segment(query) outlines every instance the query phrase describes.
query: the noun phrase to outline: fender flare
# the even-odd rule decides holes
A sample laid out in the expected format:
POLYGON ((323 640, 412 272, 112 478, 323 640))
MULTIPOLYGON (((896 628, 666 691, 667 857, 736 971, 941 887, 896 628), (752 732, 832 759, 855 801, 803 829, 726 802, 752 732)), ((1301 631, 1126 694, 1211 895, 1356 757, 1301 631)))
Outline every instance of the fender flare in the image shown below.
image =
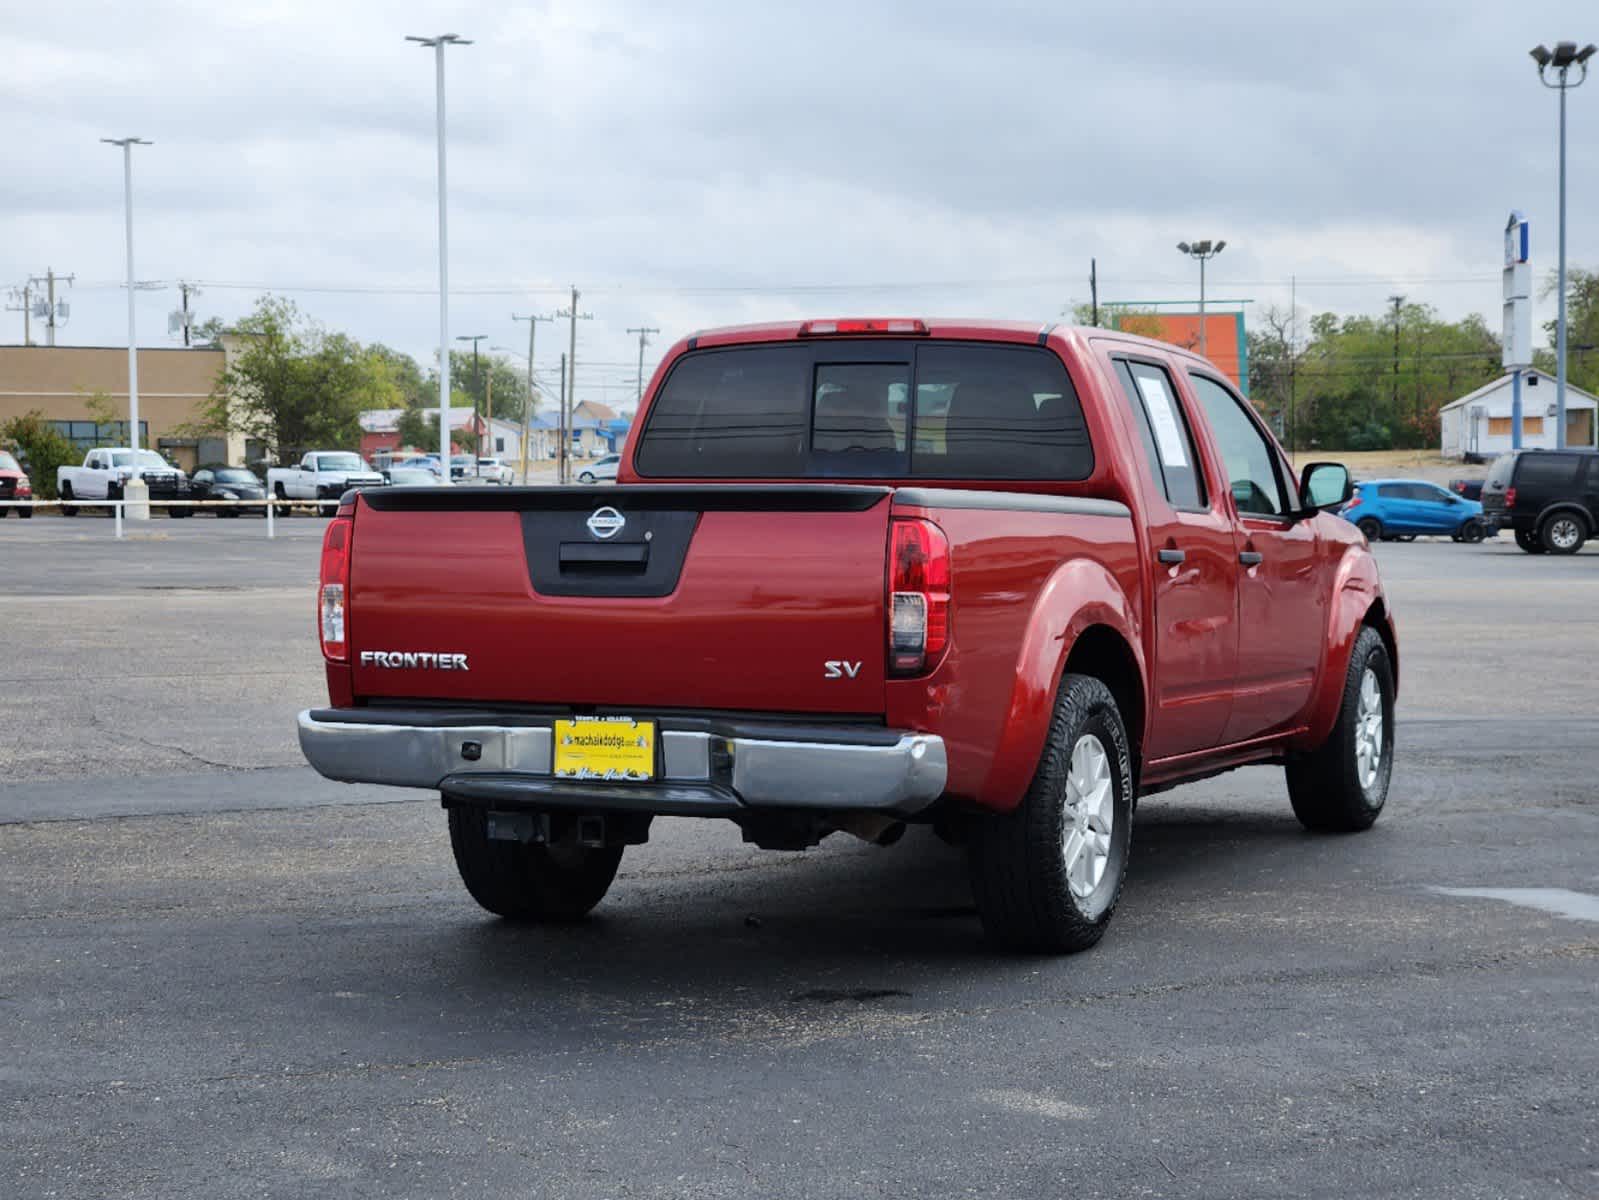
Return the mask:
POLYGON ((1377 628, 1389 651, 1396 694, 1400 676, 1396 629, 1381 583, 1374 557, 1363 547, 1346 553, 1339 565, 1330 593, 1323 655, 1312 696, 1306 711, 1306 732, 1295 741, 1294 749, 1309 750, 1320 746, 1331 733, 1341 705, 1350 656, 1362 626, 1369 623, 1377 628))
POLYGON ((1572 501, 1557 501, 1548 505, 1539 512, 1533 523, 1534 534, 1540 531, 1545 521, 1558 512, 1570 512, 1581 520, 1588 537, 1595 536, 1595 527, 1593 517, 1582 504, 1572 501))
MULTIPOLYGON (((1008 812, 1020 804, 1033 777, 1045 745, 1064 668, 1074 646, 1085 631, 1100 625, 1107 627, 1125 642, 1137 667, 1139 694, 1148 697, 1148 676, 1136 610, 1113 575, 1102 564, 1086 558, 1068 560, 1055 570, 1036 596, 1017 660, 1014 682, 1000 739, 979 797, 983 807, 1008 812)), ((1127 730, 1135 744, 1143 744, 1144 728, 1127 730)))

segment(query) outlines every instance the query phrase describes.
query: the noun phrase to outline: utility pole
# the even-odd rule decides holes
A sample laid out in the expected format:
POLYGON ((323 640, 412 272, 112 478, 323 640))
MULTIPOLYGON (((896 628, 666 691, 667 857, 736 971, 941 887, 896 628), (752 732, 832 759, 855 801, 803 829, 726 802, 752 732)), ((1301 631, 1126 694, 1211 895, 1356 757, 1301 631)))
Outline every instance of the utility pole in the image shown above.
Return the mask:
POLYGON ((562 485, 568 482, 569 469, 568 464, 569 453, 571 410, 575 403, 575 341, 577 320, 593 320, 592 314, 578 312, 579 291, 574 284, 571 289, 571 301, 568 309, 560 311, 555 315, 569 319, 570 325, 568 353, 565 357, 565 367, 563 371, 563 396, 561 418, 561 442, 558 461, 558 480, 562 485))
POLYGON ((1396 294, 1388 298, 1393 307, 1393 349, 1391 399, 1393 418, 1397 423, 1399 417, 1398 404, 1398 392, 1401 308, 1404 296, 1396 294))
POLYGON ((479 365, 479 343, 488 335, 458 335, 455 340, 472 343, 474 388, 473 401, 473 418, 474 448, 473 452, 474 476, 481 476, 481 467, 478 461, 482 448, 477 440, 479 432, 478 426, 480 421, 478 403, 478 395, 483 389, 483 383, 479 365))
POLYGON ((7 305, 7 311, 21 311, 24 318, 24 346, 31 346, 31 312, 33 280, 29 278, 20 288, 13 288, 12 296, 20 299, 20 304, 7 305))
POLYGON ((1091 258, 1090 278, 1089 278, 1091 294, 1091 323, 1094 327, 1098 327, 1099 321, 1099 312, 1097 286, 1097 262, 1096 258, 1091 258))
POLYGON ((58 317, 61 313, 56 300, 56 282, 61 281, 71 285, 75 280, 75 275, 56 276, 52 268, 48 268, 45 276, 31 278, 30 283, 34 285, 46 284, 46 305, 44 311, 46 330, 46 346, 56 345, 56 332, 58 317))
POLYGON ((553 322, 555 316, 534 314, 523 317, 513 313, 512 320, 527 321, 529 328, 529 338, 527 356, 527 376, 528 382, 527 395, 522 424, 521 453, 521 475, 524 486, 528 483, 528 441, 530 434, 530 423, 535 399, 534 368, 535 341, 537 324, 541 321, 553 322))
POLYGON ((1291 293, 1288 354, 1289 358, 1289 377, 1290 389, 1289 400, 1288 447, 1292 466, 1298 466, 1293 460, 1296 440, 1296 353, 1297 337, 1296 276, 1291 276, 1291 293))
POLYGON ((651 327, 638 327, 625 330, 630 334, 635 333, 639 335, 638 380, 636 405, 642 405, 643 367, 644 354, 649 335, 659 333, 660 329, 651 327))
POLYGON ((200 294, 200 288, 190 283, 180 280, 181 308, 181 321, 183 333, 183 343, 186 348, 191 346, 191 319, 189 301, 190 296, 200 294))
POLYGON ((567 399, 568 395, 567 391, 568 377, 567 373, 568 361, 567 353, 561 354, 559 406, 559 421, 558 434, 560 441, 558 448, 558 484, 566 484, 567 399))

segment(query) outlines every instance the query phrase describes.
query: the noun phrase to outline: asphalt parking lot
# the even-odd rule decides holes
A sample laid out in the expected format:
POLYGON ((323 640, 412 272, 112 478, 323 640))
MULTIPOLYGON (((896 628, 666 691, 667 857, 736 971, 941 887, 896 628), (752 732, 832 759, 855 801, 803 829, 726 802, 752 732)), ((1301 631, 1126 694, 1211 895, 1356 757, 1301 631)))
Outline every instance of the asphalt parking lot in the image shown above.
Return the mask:
POLYGON ((445 1196, 696 1197, 911 1195, 1552 1197, 1599 1195, 1599 744, 1596 740, 1599 552, 1532 558, 1509 542, 1379 546, 1402 638, 1399 752, 1388 811, 1370 834, 1328 839, 1299 830, 1277 771, 1256 767, 1151 799, 1139 812, 1128 888, 1109 936, 1092 953, 1059 961, 998 957, 982 942, 958 855, 927 836, 879 850, 839 837, 804 855, 747 850, 732 827, 663 820, 586 926, 528 931, 487 919, 458 884, 435 800, 322 782, 300 763, 292 716, 324 698, 311 622, 320 520, 284 520, 270 543, 260 521, 156 521, 119 544, 105 519, 0 521, 0 1196, 23 1197, 445 1196))

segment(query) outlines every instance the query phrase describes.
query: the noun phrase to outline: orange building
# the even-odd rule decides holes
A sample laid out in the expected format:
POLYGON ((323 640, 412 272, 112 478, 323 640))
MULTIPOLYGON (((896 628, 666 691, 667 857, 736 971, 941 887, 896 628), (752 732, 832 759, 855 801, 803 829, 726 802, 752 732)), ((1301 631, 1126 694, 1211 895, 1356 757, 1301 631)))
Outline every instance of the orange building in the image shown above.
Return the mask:
MULTIPOLYGON (((1111 311, 1110 324, 1114 329, 1160 339, 1200 354, 1200 319, 1198 311, 1163 310, 1160 303, 1119 306, 1111 311)), ((1204 319, 1206 355, 1247 397, 1248 393, 1248 366, 1244 314, 1242 309, 1216 311, 1207 307, 1204 319)))

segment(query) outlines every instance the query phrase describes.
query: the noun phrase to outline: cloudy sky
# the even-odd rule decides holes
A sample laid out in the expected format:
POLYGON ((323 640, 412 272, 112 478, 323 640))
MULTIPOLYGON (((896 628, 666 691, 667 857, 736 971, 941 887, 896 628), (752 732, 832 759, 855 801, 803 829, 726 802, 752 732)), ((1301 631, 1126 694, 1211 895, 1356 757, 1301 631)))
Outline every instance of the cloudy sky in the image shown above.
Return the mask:
MULTIPOLYGON (((1293 276, 1302 310, 1375 311, 1392 292, 1498 324, 1500 232, 1511 207, 1529 212, 1539 273, 1555 262, 1557 104, 1525 52, 1535 42, 1599 40, 1599 7, 1589 0, 1291 3, 1049 3, 699 2, 420 3, 364 0, 98 3, 68 0, 11 11, 0 29, 6 135, 0 166, 0 286, 46 270, 76 274, 67 344, 125 344, 121 153, 96 139, 134 134, 154 141, 135 158, 136 275, 167 286, 138 294, 140 344, 164 345, 180 278, 200 283, 199 314, 235 319, 266 289, 289 296, 325 324, 429 358, 438 344, 433 55, 402 38, 453 30, 476 41, 448 54, 452 334, 487 333, 490 344, 525 348, 527 327, 510 314, 554 311, 574 282, 594 319, 578 327, 579 396, 631 403, 636 325, 664 331, 648 362, 675 337, 709 325, 796 315, 956 313, 1047 320, 1088 296, 1087 263, 1098 258, 1102 300, 1185 300, 1197 292, 1196 273, 1173 244, 1208 237, 1229 242, 1210 270, 1210 296, 1286 304, 1293 276)), ((1570 95, 1570 262, 1599 266, 1599 79, 1570 95)), ((540 324, 539 367, 552 378, 567 329, 540 324)), ((0 341, 21 341, 21 314, 6 312, 0 341)))

